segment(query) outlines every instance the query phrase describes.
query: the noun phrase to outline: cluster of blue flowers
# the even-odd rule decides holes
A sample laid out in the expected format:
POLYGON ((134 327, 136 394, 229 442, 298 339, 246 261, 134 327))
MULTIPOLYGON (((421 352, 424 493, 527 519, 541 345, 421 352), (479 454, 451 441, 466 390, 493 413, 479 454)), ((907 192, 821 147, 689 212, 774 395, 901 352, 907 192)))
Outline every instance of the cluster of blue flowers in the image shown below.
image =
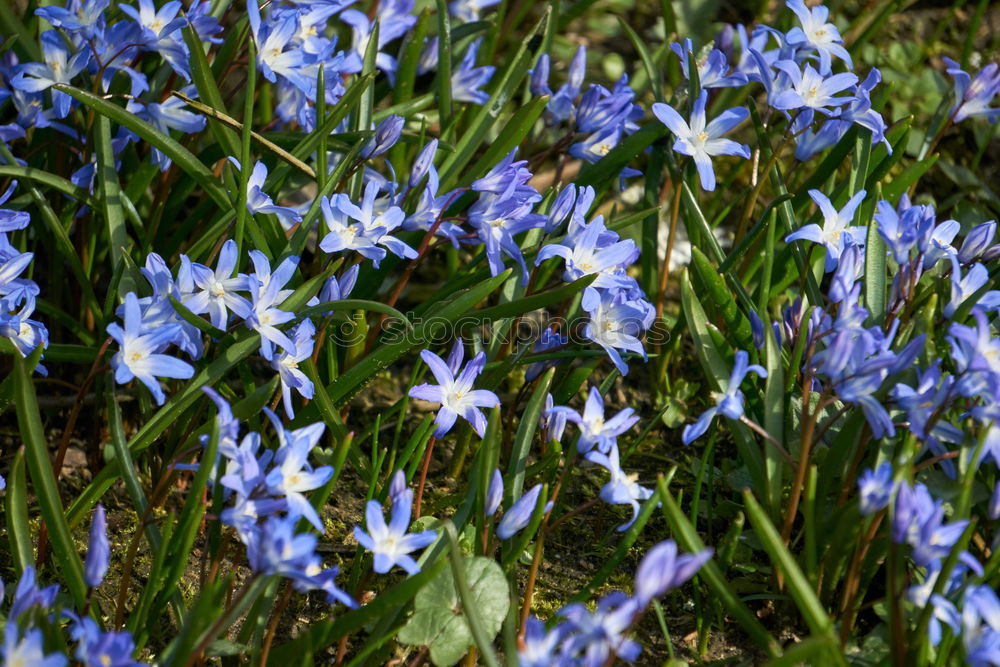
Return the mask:
MULTIPOLYGON (((9 608, 0 611, 3 624, 3 643, 0 647, 0 656, 9 666, 65 667, 69 662, 65 653, 51 651, 52 647, 63 646, 78 664, 89 666, 137 667, 146 664, 135 660, 136 644, 129 631, 104 631, 90 615, 77 613, 65 607, 58 584, 40 588, 34 566, 27 565, 24 569, 16 588, 12 593, 9 608)), ((110 553, 104 508, 98 504, 92 519, 87 554, 84 565, 85 583, 91 590, 101 585, 109 568, 110 553)), ((0 580, 0 607, 3 603, 5 588, 0 580)))
POLYGON ((835 58, 851 71, 853 65, 836 26, 828 21, 828 9, 822 5, 807 9, 803 0, 788 0, 787 5, 796 15, 800 24, 785 32, 760 24, 749 35, 743 26, 727 29, 703 57, 696 57, 691 40, 671 45, 681 62, 682 73, 686 76, 696 72, 700 90, 691 101, 688 118, 672 106, 662 103, 653 104, 652 112, 675 135, 674 152, 692 157, 704 190, 715 190, 716 178, 712 158, 721 155, 733 155, 750 159, 750 147, 723 137, 748 117, 748 109, 740 107, 728 109, 709 122, 706 113, 708 90, 725 87, 740 87, 756 83, 764 87, 768 112, 779 111, 788 121, 786 132, 795 138, 795 157, 801 162, 836 144, 854 123, 871 132, 872 143, 883 142, 891 150, 885 138, 886 125, 880 114, 871 108, 871 90, 882 80, 879 71, 874 68, 863 81, 849 71, 833 72, 835 58))
POLYGON ((642 559, 636 571, 634 593, 630 596, 621 591, 612 591, 601 598, 593 610, 582 603, 572 603, 562 608, 557 614, 558 622, 548 630, 543 622, 534 617, 529 618, 526 627, 523 646, 518 655, 520 667, 550 667, 555 664, 564 667, 599 667, 617 659, 633 663, 641 654, 641 645, 627 635, 630 630, 654 600, 687 582, 713 554, 710 548, 695 554, 680 554, 676 544, 669 539, 651 548, 642 559))
MULTIPOLYGON (((48 331, 44 324, 31 318, 36 306, 36 299, 40 292, 39 285, 29 278, 21 277, 33 259, 33 253, 22 253, 12 246, 8 239, 8 233, 27 228, 31 217, 25 212, 0 208, 0 335, 10 340, 21 355, 26 357, 39 346, 48 347, 48 331)), ((4 204, 12 195, 17 185, 15 180, 0 197, 0 205, 4 204)), ((38 371, 45 375, 45 367, 37 366, 38 371)))

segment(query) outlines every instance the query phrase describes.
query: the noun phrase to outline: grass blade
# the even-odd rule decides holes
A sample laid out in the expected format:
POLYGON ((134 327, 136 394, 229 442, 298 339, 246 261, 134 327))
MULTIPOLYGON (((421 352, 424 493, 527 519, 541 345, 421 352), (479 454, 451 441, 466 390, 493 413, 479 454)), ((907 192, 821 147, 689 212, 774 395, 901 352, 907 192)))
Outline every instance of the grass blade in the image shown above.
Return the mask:
POLYGON ((70 532, 52 468, 52 462, 38 408, 36 395, 28 370, 26 361, 18 355, 14 355, 15 399, 18 424, 25 449, 26 462, 44 521, 52 543, 52 554, 60 568, 62 577, 78 608, 82 608, 86 597, 87 587, 84 581, 83 565, 70 532))

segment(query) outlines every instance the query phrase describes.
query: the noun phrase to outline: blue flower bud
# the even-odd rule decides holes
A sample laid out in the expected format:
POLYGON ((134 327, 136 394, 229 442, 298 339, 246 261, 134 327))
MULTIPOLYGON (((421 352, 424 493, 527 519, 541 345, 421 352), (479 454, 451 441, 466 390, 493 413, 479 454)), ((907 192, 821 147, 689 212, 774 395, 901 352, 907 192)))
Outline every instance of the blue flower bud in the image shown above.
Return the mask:
POLYGON ((531 73, 530 82, 530 89, 532 94, 537 95, 551 95, 552 92, 548 85, 550 61, 548 54, 542 54, 531 73))
POLYGON ((890 462, 883 462, 877 469, 864 471, 858 480, 860 511, 863 516, 869 516, 888 506, 893 487, 892 468, 890 462))
POLYGON ((755 311, 751 310, 749 314, 749 317, 754 345, 757 350, 761 350, 764 346, 765 342, 764 333, 764 326, 762 321, 755 311))
POLYGON ((370 139, 361 153, 362 157, 367 158, 374 157, 383 153, 393 146, 400 138, 404 123, 404 119, 400 116, 395 115, 391 115, 380 123, 375 130, 375 135, 370 139))
POLYGON ((499 508, 503 495, 504 487, 502 475, 499 469, 496 469, 493 474, 487 492, 485 506, 485 513, 488 518, 496 513, 499 508))
POLYGON ((428 172, 432 164, 438 145, 438 139, 434 138, 421 151, 414 162, 409 179, 409 187, 414 188, 428 172))
POLYGON ((964 240, 958 254, 959 263, 967 264, 972 262, 985 252, 992 242, 996 231, 996 222, 991 220, 980 224, 972 228, 964 240))
POLYGON ((106 518, 105 511, 102 505, 98 503, 94 513, 90 529, 88 550, 84 566, 86 583, 90 587, 95 587, 101 584, 108 569, 110 556, 110 550, 106 530, 106 518))
POLYGON ((497 527, 496 534, 502 539, 508 539, 527 526, 534 512, 542 488, 542 484, 537 484, 521 496, 504 515, 497 527))
POLYGON ((402 470, 398 470, 394 475, 390 483, 389 492, 389 496, 392 501, 394 501, 402 496, 408 489, 404 472, 402 470))
POLYGON ((571 183, 561 190, 555 201, 551 210, 544 228, 544 233, 550 234, 560 227, 575 205, 577 197, 577 193, 576 186, 571 183))

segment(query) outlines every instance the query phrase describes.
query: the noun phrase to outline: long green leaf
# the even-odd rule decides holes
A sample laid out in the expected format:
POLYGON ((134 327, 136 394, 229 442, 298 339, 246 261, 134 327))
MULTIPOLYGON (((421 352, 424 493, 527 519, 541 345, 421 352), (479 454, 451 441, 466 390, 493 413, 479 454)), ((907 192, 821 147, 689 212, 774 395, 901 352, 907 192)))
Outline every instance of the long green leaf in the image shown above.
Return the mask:
POLYGON ((519 498, 522 493, 527 461, 535 434, 538 428, 539 420, 545 405, 545 400, 549 392, 556 368, 550 368, 540 379, 523 412, 515 435, 510 457, 510 461, 507 480, 510 487, 510 498, 519 498))
MULTIPOLYGON (((195 31, 192 25, 188 24, 182 30, 183 35, 190 54, 189 60, 192 80, 200 97, 211 110, 222 114, 226 114, 226 108, 220 91, 206 57, 204 44, 195 31)), ((239 155, 240 149, 239 138, 234 130, 218 120, 213 115, 209 115, 208 124, 214 136, 227 155, 235 156, 239 155)))
POLYGON ((7 487, 4 500, 8 540, 15 571, 18 576, 29 566, 34 562, 32 542, 28 516, 28 504, 26 491, 25 462, 25 454, 23 446, 14 457, 7 479, 7 487))
POLYGON ((64 84, 55 84, 54 88, 69 95, 84 105, 131 131, 166 155, 186 173, 224 210, 232 207, 233 203, 227 193, 209 169, 191 152, 169 136, 123 108, 103 98, 86 91, 64 84))
POLYGON ((86 189, 78 187, 68 180, 61 177, 42 170, 26 166, 9 165, 0 165, 0 176, 9 176, 21 180, 33 181, 66 195, 93 207, 98 205, 96 200, 86 189))
POLYGON ((16 409, 21 438, 24 443, 27 466, 44 520, 53 546, 52 553, 61 570, 61 576, 78 607, 82 608, 86 597, 87 587, 84 580, 83 566, 68 526, 59 491, 52 468, 52 462, 38 408, 36 395, 28 370, 26 361, 16 354, 14 362, 16 409))
POLYGON ((756 535, 777 569, 784 576, 791 594, 803 618, 813 634, 823 636, 832 636, 833 624, 815 593, 812 587, 793 556, 784 545, 781 537, 764 510, 749 490, 744 490, 743 496, 746 509, 756 535))
POLYGON ((498 81, 489 101, 481 107, 469 126, 463 133, 456 146, 455 152, 442 164, 440 180, 442 191, 449 189, 457 179, 489 132, 492 127, 499 119, 501 113, 523 80, 531 63, 535 59, 530 49, 549 18, 548 12, 524 38, 498 81))
MULTIPOLYGON (((114 152, 112 148, 110 120, 105 116, 99 116, 95 128, 96 140, 97 178, 101 207, 107 225, 112 264, 112 271, 123 262, 123 255, 127 254, 129 241, 127 234, 123 209, 121 188, 118 179, 114 152)), ((123 298, 126 293, 135 291, 136 285, 131 272, 124 271, 118 283, 118 295, 123 298)))
MULTIPOLYGON (((756 615, 744 604, 724 577, 715 559, 709 559, 699 571, 699 577, 704 580, 723 605, 755 643, 772 657, 779 657, 782 653, 780 646, 759 621, 756 615)), ((663 514, 681 547, 690 552, 702 552, 705 546, 698 534, 668 489, 665 480, 661 477, 658 481, 658 488, 663 514)))

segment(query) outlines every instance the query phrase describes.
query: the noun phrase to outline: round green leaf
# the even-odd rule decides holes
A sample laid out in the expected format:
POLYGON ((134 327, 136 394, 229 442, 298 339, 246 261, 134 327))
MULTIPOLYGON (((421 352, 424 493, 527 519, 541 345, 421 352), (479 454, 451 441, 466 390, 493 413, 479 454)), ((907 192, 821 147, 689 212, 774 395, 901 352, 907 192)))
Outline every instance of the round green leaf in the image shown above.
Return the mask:
MULTIPOLYGON (((451 572, 444 570, 417 594, 414 602, 415 612, 399 633, 398 640, 406 644, 420 646, 429 646, 431 662, 438 667, 448 667, 458 662, 467 652, 473 640, 451 572)), ((509 589, 501 567, 493 560, 484 557, 464 558, 464 566, 470 590, 485 631, 492 638, 498 634, 509 607, 509 589)))

